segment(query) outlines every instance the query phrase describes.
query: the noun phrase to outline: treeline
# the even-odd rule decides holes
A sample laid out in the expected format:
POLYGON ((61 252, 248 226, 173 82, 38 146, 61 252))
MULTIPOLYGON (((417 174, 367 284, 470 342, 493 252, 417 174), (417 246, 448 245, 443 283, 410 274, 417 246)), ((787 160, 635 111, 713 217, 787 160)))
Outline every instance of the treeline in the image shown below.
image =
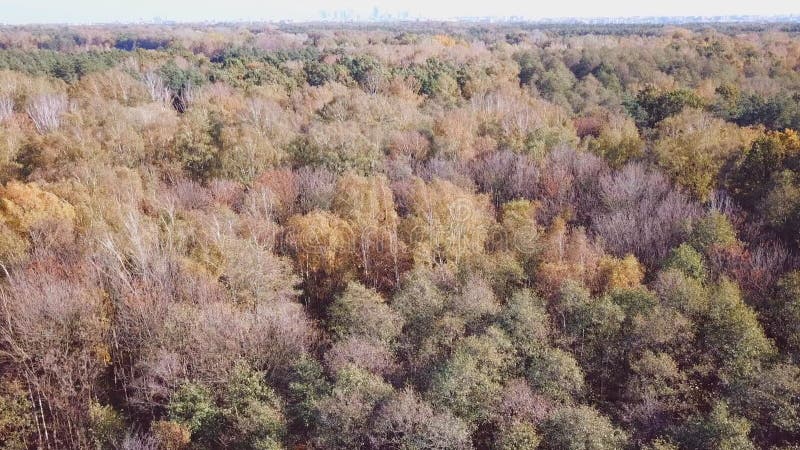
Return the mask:
POLYGON ((451 25, 427 33, 410 24, 403 27, 221 26, 38 28, 0 28, 0 448, 203 449, 793 449, 800 443, 800 41, 793 30, 665 27, 570 29, 451 25))

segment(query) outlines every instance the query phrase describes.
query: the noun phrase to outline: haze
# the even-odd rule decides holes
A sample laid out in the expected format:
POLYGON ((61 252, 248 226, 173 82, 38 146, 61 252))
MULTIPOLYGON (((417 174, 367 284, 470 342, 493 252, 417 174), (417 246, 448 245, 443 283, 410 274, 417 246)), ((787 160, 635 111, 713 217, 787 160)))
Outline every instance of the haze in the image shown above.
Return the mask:
POLYGON ((511 0, 499 0, 491 2, 466 2, 453 0, 434 2, 419 0, 393 1, 356 0, 333 2, 322 0, 309 0, 280 3, 255 0, 231 0, 219 2, 144 0, 133 2, 115 2, 99 0, 86 0, 62 1, 0 0, 0 23, 13 24, 46 23, 81 23, 134 22, 160 20, 186 22, 209 21, 240 21, 285 20, 302 21, 337 18, 361 20, 378 18, 391 19, 396 18, 449 19, 463 17, 515 17, 529 19, 575 17, 695 16, 757 15, 761 16, 798 14, 797 2, 789 0, 767 0, 756 2, 709 0, 702 2, 690 0, 675 0, 668 2, 647 2, 624 0, 599 2, 583 0, 571 0, 556 2, 519 2, 511 0))

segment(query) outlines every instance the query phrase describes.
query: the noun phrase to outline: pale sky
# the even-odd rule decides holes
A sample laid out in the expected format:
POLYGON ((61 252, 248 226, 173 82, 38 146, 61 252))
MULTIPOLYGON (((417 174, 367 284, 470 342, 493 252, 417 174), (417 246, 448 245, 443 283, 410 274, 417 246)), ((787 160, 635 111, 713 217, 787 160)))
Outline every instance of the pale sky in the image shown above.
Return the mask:
POLYGON ((214 1, 184 0, 0 0, 0 23, 13 24, 38 23, 81 23, 150 21, 155 18, 177 21, 201 21, 318 20, 322 11, 346 10, 363 18, 368 18, 376 7, 382 13, 398 14, 405 11, 412 17, 435 19, 471 16, 491 16, 496 17, 519 16, 529 19, 571 17, 683 16, 744 15, 775 15, 800 14, 800 0, 550 0, 543 1, 529 0, 292 0, 267 1, 263 0, 218 0, 214 1))

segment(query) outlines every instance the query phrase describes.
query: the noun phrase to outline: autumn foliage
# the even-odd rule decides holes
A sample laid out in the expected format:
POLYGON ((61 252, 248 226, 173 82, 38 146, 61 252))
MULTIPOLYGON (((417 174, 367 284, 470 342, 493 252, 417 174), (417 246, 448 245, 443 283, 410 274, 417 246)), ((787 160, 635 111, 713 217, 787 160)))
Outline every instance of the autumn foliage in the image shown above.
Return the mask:
POLYGON ((800 49, 797 25, 731 24, 693 26, 407 23, 372 26, 309 24, 124 25, 81 27, 0 27, 0 449, 552 449, 793 449, 800 445, 800 49))

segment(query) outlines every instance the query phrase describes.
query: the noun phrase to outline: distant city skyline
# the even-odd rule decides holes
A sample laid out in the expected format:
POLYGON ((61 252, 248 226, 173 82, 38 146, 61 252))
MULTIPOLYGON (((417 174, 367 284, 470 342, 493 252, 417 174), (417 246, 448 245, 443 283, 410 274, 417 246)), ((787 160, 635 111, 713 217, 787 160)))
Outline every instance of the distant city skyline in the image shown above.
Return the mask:
POLYGON ((542 3, 530 2, 522 4, 513 0, 496 0, 489 2, 468 2, 448 0, 436 2, 417 0, 396 1, 388 0, 352 0, 346 1, 300 0, 279 3, 256 0, 230 0, 211 2, 172 0, 105 1, 101 0, 0 0, 0 23, 9 24, 54 23, 83 24, 89 23, 170 21, 183 22, 236 21, 394 20, 424 19, 443 20, 462 18, 515 18, 521 20, 538 20, 552 18, 650 17, 735 16, 783 16, 800 14, 797 0, 763 0, 756 2, 713 0, 675 0, 659 2, 646 2, 627 0, 609 0, 602 2, 583 0, 566 0, 542 3))

